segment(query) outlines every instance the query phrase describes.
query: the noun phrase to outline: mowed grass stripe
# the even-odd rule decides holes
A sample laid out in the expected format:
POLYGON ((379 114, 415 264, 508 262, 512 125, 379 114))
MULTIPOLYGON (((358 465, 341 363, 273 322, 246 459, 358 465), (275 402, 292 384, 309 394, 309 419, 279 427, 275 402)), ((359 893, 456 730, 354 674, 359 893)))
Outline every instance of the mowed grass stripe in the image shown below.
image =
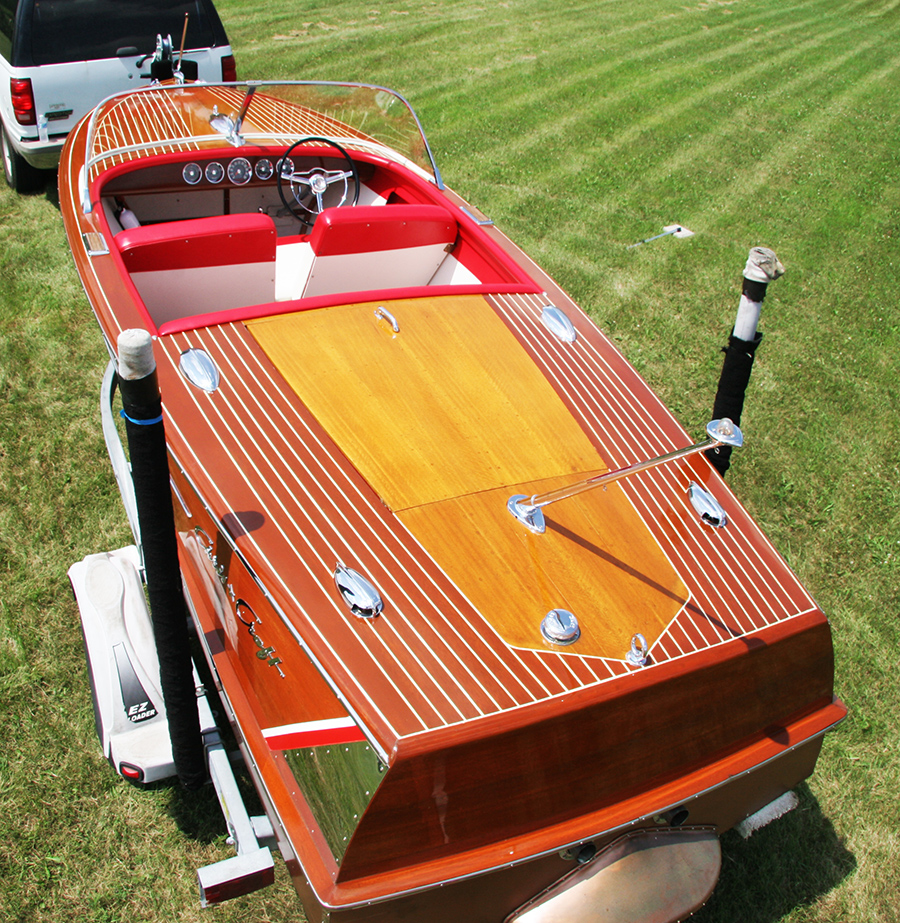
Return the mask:
MULTIPOLYGON (((652 139, 656 160, 669 141, 680 146, 685 129, 690 133, 697 129, 683 123, 686 116, 708 121, 708 110, 714 101, 726 106, 731 92, 739 94, 745 84, 749 92, 773 71, 803 71, 799 51, 818 52, 854 27, 845 26, 804 42, 801 48, 785 49, 773 60, 757 37, 746 38, 736 46, 729 42, 701 55, 694 38, 677 40, 678 57, 695 62, 687 69, 677 64, 670 73, 662 69, 642 74, 640 79, 632 79, 627 66, 618 60, 601 60, 579 71, 561 87, 553 80, 542 80, 530 93, 522 93, 521 82, 511 78, 493 83, 485 105, 473 114, 469 135, 480 133, 481 145, 488 146, 502 134, 506 139, 500 160, 527 158, 529 185, 544 186, 548 171, 558 175, 559 167, 553 155, 565 153, 565 171, 576 175, 598 150, 605 161, 613 148, 624 147, 647 131, 657 130, 652 139), (729 76, 712 84, 705 78, 713 62, 720 66, 714 70, 729 76), (686 84, 689 92, 679 95, 682 83, 686 84), (554 118, 547 119, 548 110, 560 113, 554 118), (744 60, 752 61, 749 69, 741 65, 744 60), (572 153, 575 149, 589 151, 582 155, 572 153), (510 138, 509 126, 516 127, 510 138)), ((791 26, 782 25, 781 30, 787 37, 791 26)), ((800 26, 805 33, 808 22, 800 26)))
MULTIPOLYGON (((706 181, 680 190, 692 211, 700 202, 690 202, 692 189, 712 196, 707 211, 721 213, 722 196, 727 195, 733 206, 760 198, 760 191, 785 174, 788 165, 798 160, 812 157, 838 125, 846 126, 874 89, 879 96, 884 95, 884 84, 895 79, 900 61, 894 60, 878 68, 856 76, 850 81, 835 81, 834 77, 845 74, 863 52, 872 48, 875 43, 870 41, 865 47, 822 62, 818 68, 796 70, 797 76, 786 82, 780 79, 778 67, 761 64, 756 68, 758 78, 775 89, 767 89, 762 99, 734 110, 728 118, 716 120, 706 134, 698 136, 699 124, 687 121, 683 126, 690 139, 674 147, 671 154, 660 157, 643 172, 642 183, 653 185, 690 172, 702 164, 706 181), (793 117, 797 99, 803 99, 808 113, 798 121, 793 117), (736 162, 745 164, 738 172, 734 167, 736 162)), ((716 93, 733 92, 745 82, 737 78, 717 87, 716 93)), ((699 101, 692 99, 683 107, 687 110, 695 109, 699 101)), ((635 129, 630 140, 636 141, 643 132, 635 129)), ((660 125, 664 123, 665 113, 661 110, 658 116, 660 125)), ((676 114, 682 106, 672 106, 676 114)))
MULTIPOLYGON (((781 25, 778 31, 787 46, 773 55, 771 37, 747 36, 735 44, 730 39, 709 49, 712 39, 703 34, 670 41, 672 63, 647 70, 639 59, 605 58, 573 72, 562 87, 552 80, 539 83, 537 91, 525 95, 514 83, 505 95, 493 87, 489 106, 479 115, 484 122, 494 118, 501 127, 509 117, 521 122, 523 114, 533 111, 535 121, 545 120, 549 102, 561 114, 539 135, 540 143, 553 134, 567 136, 573 131, 583 133, 622 122, 613 138, 600 138, 604 145, 625 143, 656 125, 671 125, 674 137, 681 139, 682 115, 703 116, 714 103, 729 104, 723 94, 740 92, 745 84, 749 93, 771 85, 779 86, 779 80, 767 80, 770 74, 800 72, 812 62, 821 61, 821 74, 828 72, 831 53, 828 46, 841 37, 857 33, 856 26, 844 25, 796 43, 797 31, 806 36, 814 20, 781 25)), ((525 135, 517 139, 511 150, 517 154, 531 143, 534 136, 525 135)))

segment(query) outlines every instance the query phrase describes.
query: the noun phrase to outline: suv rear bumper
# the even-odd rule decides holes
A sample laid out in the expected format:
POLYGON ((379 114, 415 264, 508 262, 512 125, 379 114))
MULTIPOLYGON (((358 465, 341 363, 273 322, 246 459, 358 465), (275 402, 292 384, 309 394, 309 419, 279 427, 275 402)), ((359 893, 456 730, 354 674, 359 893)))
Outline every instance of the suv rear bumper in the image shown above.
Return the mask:
POLYGON ((65 138, 54 139, 49 142, 42 142, 38 139, 18 139, 11 137, 11 143, 13 147, 29 164, 37 169, 44 169, 51 170, 57 168, 65 138))

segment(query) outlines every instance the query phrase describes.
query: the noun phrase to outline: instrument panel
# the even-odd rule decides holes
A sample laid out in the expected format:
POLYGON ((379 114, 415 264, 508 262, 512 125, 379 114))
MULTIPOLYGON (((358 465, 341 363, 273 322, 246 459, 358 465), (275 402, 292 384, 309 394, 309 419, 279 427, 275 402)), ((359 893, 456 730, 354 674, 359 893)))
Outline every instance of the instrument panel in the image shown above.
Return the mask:
POLYGON ((203 181, 212 186, 224 183, 236 186, 243 186, 255 178, 265 183, 278 173, 289 176, 294 170, 293 161, 289 158, 272 159, 267 157, 251 158, 240 156, 226 161, 222 160, 212 160, 201 163, 191 161, 183 166, 182 177, 185 184, 192 186, 198 185, 203 181))
MULTIPOLYGON (((193 159, 178 158, 162 162, 134 161, 104 183, 102 195, 123 195, 137 193, 156 193, 210 191, 219 190, 224 193, 245 187, 274 186, 279 174, 288 177, 297 170, 305 170, 318 166, 335 167, 344 163, 341 157, 317 156, 284 158, 284 150, 237 153, 230 157, 223 150, 212 154, 195 153, 193 159)), ((376 166, 363 160, 356 160, 361 181, 370 181, 376 171, 376 166)))

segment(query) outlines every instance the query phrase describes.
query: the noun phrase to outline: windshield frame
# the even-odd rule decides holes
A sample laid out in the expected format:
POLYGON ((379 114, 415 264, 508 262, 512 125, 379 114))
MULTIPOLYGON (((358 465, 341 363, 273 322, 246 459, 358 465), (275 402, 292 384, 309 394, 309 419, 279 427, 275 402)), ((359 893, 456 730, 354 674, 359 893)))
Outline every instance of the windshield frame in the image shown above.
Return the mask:
POLYGON ((78 181, 84 213, 91 212, 90 185, 108 166, 165 152, 205 150, 230 146, 238 150, 244 145, 283 145, 293 143, 303 134, 258 124, 266 118, 253 104, 264 100, 291 107, 288 111, 300 118, 304 113, 338 131, 316 132, 350 148, 375 154, 406 166, 443 191, 445 185, 418 117, 407 100, 395 91, 379 85, 336 81, 243 81, 227 83, 164 83, 114 94, 101 101, 89 116, 85 144, 85 161, 78 181), (155 137, 117 143, 117 132, 110 130, 120 107, 142 105, 144 95, 172 94, 166 102, 181 115, 189 112, 190 119, 180 119, 185 131, 159 131, 155 137), (193 94, 215 96, 219 90, 230 111, 205 110, 186 99, 193 94), (393 136, 385 140, 361 130, 363 125, 371 131, 380 127, 393 136), (321 105, 331 97, 336 105, 331 107, 321 105), (307 96, 314 105, 306 106, 303 98, 307 96), (402 150, 396 142, 405 142, 402 150))

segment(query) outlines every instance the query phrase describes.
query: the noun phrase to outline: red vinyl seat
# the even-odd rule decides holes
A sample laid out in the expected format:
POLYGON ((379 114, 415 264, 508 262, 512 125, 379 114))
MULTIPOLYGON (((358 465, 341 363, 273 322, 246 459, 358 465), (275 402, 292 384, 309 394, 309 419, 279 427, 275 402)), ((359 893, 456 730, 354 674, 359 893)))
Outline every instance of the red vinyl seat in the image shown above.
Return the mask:
POLYGON ((271 262, 275 260, 276 232, 272 218, 265 214, 252 212, 175 221, 141 226, 123 231, 114 238, 129 273, 144 272, 165 269, 189 269, 251 263, 271 262))
POLYGON ((444 208, 431 205, 375 205, 324 209, 317 219, 308 240, 316 256, 327 256, 397 250, 440 244, 445 245, 453 243, 457 235, 457 222, 444 208))

